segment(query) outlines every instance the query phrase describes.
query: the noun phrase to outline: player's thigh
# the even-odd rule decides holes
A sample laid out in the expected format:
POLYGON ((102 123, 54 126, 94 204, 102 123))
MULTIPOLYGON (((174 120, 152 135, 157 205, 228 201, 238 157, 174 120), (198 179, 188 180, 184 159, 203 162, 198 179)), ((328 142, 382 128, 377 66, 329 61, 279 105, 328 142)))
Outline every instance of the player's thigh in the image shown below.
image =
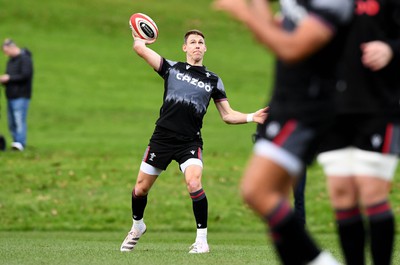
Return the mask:
MULTIPOLYGON (((153 169, 155 170, 154 173, 150 174, 146 173, 141 169, 138 174, 135 186, 135 194, 139 196, 142 196, 147 195, 154 183, 157 179, 158 175, 158 173, 155 173, 156 170, 159 170, 155 168, 153 169)), ((150 167, 153 167, 149 165, 147 165, 150 167)), ((143 167, 143 162, 142 165, 143 167)))
POLYGON ((317 157, 317 161, 322 167, 327 179, 327 187, 332 206, 335 208, 350 208, 355 206, 358 201, 358 192, 353 173, 354 159, 353 161, 355 147, 347 147, 320 153, 317 157))
POLYGON ((269 213, 274 209, 279 201, 284 197, 288 197, 292 186, 292 178, 288 175, 286 170, 277 164, 275 162, 257 154, 253 154, 249 161, 241 181, 241 193, 244 200, 254 209, 261 214, 269 213))
POLYGON ((174 155, 174 159, 178 162, 179 166, 185 177, 186 184, 189 192, 194 192, 202 188, 201 180, 203 167, 202 154, 202 143, 195 141, 188 141, 190 142, 183 143, 179 146, 177 146, 174 155))
POLYGON ((327 176, 327 187, 331 203, 332 206, 337 209, 346 209, 354 207, 358 204, 358 191, 356 183, 354 177, 346 176, 327 176))
POLYGON ((390 188, 390 182, 384 179, 377 178, 373 177, 357 177, 356 180, 359 188, 360 198, 362 205, 367 206, 373 205, 381 202, 387 200, 389 194, 390 188))
POLYGON ((178 162, 180 169, 185 175, 186 177, 186 171, 188 167, 192 166, 192 165, 201 167, 202 170, 203 166, 202 156, 203 157, 202 151, 203 147, 201 142, 191 141, 175 146, 175 150, 173 158, 174 159, 178 162))
MULTIPOLYGON (((297 177, 303 175, 303 164, 310 164, 313 160, 315 156, 322 137, 328 129, 330 122, 323 120, 305 120, 298 118, 293 118, 280 115, 274 115, 272 113, 264 124, 258 125, 257 130, 257 140, 267 140, 275 145, 264 149, 268 152, 275 152, 274 149, 279 148, 286 151, 296 158, 299 161, 295 163, 291 163, 284 165, 290 174, 297 177)), ((271 159, 275 159, 276 156, 270 156, 271 159)))
MULTIPOLYGON (((201 177, 202 179, 202 173, 203 167, 198 164, 194 163, 187 166, 184 172, 185 180, 187 187, 189 192, 193 192, 197 191, 202 188, 201 177)), ((191 160, 194 162, 195 159, 191 160)))
POLYGON ((356 176, 357 186, 359 187, 360 199, 364 205, 369 205, 381 202, 386 199, 390 190, 390 183, 392 182, 398 163, 398 157, 395 155, 368 151, 357 149, 355 153, 355 158, 354 175, 356 176))
POLYGON ((359 134, 354 138, 355 140, 354 146, 362 150, 380 153, 385 154, 400 155, 400 122, 393 118, 389 116, 376 115, 372 115, 366 118, 364 122, 359 129, 359 134))
POLYGON ((174 150, 172 145, 171 147, 168 143, 164 144, 160 143, 150 142, 145 151, 142 160, 141 169, 143 172, 151 175, 157 173, 153 168, 159 169, 158 175, 164 170, 168 167, 172 160, 174 150), (147 167, 148 164, 152 167, 147 167))

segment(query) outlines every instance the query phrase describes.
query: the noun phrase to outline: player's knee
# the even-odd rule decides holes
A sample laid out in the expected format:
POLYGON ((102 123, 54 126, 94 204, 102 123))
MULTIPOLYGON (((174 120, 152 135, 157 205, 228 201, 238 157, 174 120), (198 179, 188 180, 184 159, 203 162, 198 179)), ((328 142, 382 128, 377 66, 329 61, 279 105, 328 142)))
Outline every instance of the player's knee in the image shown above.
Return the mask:
POLYGON ((360 198, 362 205, 366 206, 375 204, 385 200, 388 198, 388 194, 389 190, 388 187, 389 183, 383 183, 385 184, 377 185, 364 185, 364 186, 360 188, 360 198))
POLYGON ((242 182, 240 188, 242 198, 246 204, 253 205, 255 196, 254 195, 258 193, 257 186, 252 182, 242 182))
POLYGON ((186 182, 187 188, 189 192, 194 192, 198 190, 202 187, 201 183, 200 178, 190 178, 186 180, 186 182))
POLYGON ((329 188, 330 193, 330 197, 332 205, 336 208, 348 208, 353 206, 357 204, 357 191, 345 186, 335 186, 329 188))
POLYGON ((134 192, 136 196, 145 196, 149 193, 150 189, 150 186, 144 185, 143 181, 142 183, 138 182, 135 186, 134 188, 134 192))
POLYGON ((202 168, 194 166, 190 167, 189 166, 185 172, 185 179, 188 191, 190 192, 194 192, 198 190, 203 186, 201 184, 202 168))

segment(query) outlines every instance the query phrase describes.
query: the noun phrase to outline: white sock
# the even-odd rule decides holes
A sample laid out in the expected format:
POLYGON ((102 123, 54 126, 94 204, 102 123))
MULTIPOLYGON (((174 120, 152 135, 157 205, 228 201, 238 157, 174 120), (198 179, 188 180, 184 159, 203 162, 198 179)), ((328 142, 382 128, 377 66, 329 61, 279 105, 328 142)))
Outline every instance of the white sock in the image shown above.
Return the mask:
POLYGON ((135 229, 143 230, 144 224, 143 218, 139 220, 134 220, 133 218, 133 223, 132 228, 137 228, 135 229))
POLYGON ((199 241, 203 242, 207 242, 207 228, 202 228, 204 229, 197 229, 196 243, 197 242, 199 241))

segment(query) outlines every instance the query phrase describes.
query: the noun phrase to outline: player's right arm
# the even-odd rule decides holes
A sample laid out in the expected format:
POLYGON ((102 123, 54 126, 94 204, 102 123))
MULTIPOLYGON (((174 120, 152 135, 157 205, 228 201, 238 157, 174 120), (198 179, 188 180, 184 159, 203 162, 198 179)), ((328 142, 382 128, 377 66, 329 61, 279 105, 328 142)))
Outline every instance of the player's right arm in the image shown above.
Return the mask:
POLYGON ((253 0, 249 2, 244 0, 215 0, 215 8, 230 13, 233 17, 242 22, 247 26, 254 35, 258 41, 271 50, 282 60, 288 62, 295 62, 300 61, 314 53, 330 41, 334 33, 331 26, 322 21, 319 17, 308 15, 304 16, 294 31, 290 32, 283 30, 272 14, 272 11, 267 1, 263 0, 253 0))
POLYGON ((148 63, 151 67, 157 71, 159 71, 161 64, 162 58, 158 53, 151 49, 147 47, 147 44, 150 44, 155 42, 155 40, 150 41, 141 39, 133 35, 134 41, 133 46, 133 50, 148 63))

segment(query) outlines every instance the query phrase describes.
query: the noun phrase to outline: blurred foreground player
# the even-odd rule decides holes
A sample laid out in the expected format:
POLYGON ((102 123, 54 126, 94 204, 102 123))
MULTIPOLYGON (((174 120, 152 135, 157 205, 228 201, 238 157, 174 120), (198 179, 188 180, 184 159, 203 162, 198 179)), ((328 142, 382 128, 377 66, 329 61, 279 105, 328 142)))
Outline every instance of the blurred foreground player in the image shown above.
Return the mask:
POLYGON ((283 264, 339 264, 329 253, 319 249, 295 215, 288 200, 294 179, 300 177, 306 165, 313 160, 319 141, 329 126, 329 122, 334 114, 333 96, 335 84, 335 70, 338 57, 344 43, 345 29, 351 18, 353 2, 349 0, 280 1, 282 20, 280 24, 276 21, 267 0, 217 0, 214 7, 227 11, 235 18, 244 23, 261 43, 272 51, 277 57, 275 81, 268 120, 258 128, 258 139, 255 144, 253 153, 243 177, 241 186, 244 199, 255 212, 262 217, 269 228, 274 245, 283 264))
POLYGON ((348 265, 365 264, 365 244, 369 242, 369 251, 374 265, 386 265, 391 264, 395 231, 395 220, 389 200, 390 187, 398 162, 400 150, 400 0, 374 0, 364 1, 358 0, 355 5, 354 16, 342 62, 339 66, 339 72, 341 79, 338 83, 337 103, 338 113, 334 126, 322 147, 324 152, 318 156, 318 160, 322 165, 327 176, 328 186, 331 202, 336 214, 337 229, 343 254, 348 265))

